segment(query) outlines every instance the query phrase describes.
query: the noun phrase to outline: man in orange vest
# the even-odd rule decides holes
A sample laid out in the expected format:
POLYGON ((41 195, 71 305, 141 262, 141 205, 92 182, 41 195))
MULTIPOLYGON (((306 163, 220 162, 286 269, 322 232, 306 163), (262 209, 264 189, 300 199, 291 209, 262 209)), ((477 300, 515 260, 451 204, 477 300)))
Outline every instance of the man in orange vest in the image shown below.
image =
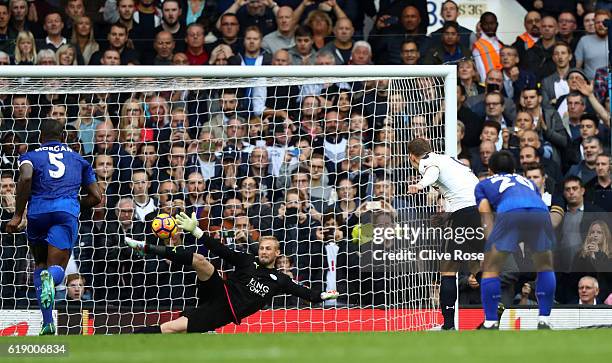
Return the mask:
POLYGON ((496 36, 496 33, 498 26, 497 16, 491 12, 484 12, 480 18, 480 23, 482 30, 482 34, 479 39, 475 42, 472 51, 472 55, 480 75, 480 79, 485 79, 488 72, 492 69, 501 69, 500 51, 503 45, 496 36))
POLYGON ((526 31, 517 37, 513 47, 517 49, 518 53, 520 59, 524 59, 523 58, 528 49, 534 46, 539 39, 540 35, 541 15, 538 11, 531 11, 526 14, 524 21, 524 26, 526 31))

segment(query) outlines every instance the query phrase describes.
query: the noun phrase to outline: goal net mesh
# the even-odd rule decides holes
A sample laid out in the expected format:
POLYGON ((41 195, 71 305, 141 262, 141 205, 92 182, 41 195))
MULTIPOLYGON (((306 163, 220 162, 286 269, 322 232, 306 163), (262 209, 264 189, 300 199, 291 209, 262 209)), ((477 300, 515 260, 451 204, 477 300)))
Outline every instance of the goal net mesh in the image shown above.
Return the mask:
POLYGON ((11 235, 3 228, 14 213, 18 155, 38 147, 40 121, 50 117, 66 124, 66 143, 91 161, 104 197, 100 205, 81 213, 78 239, 67 269, 65 283, 56 288, 59 334, 126 333, 145 325, 158 324, 176 317, 183 309, 197 305, 196 273, 192 269, 152 256, 138 256, 124 244, 125 236, 205 254, 226 278, 234 267, 218 259, 192 237, 180 233, 170 240, 158 240, 151 231, 151 220, 160 213, 196 212, 202 228, 231 248, 256 254, 259 239, 271 235, 279 239, 282 256, 276 266, 298 283, 315 289, 340 291, 339 299, 316 305, 290 296, 277 296, 266 309, 236 324, 225 327, 223 332, 385 330, 426 330, 438 323, 438 266, 432 261, 407 259, 409 253, 438 248, 439 242, 424 235, 416 240, 397 235, 382 237, 383 229, 399 226, 425 227, 441 204, 434 190, 409 196, 407 186, 417 178, 417 171, 410 167, 406 145, 413 137, 429 138, 435 151, 443 153, 455 135, 444 135, 444 77, 381 78, 377 77, 313 77, 208 79, 204 78, 0 78, 2 121, 2 225, 0 257, 2 320, 11 319, 8 310, 38 309, 31 276, 34 265, 24 233, 11 235))

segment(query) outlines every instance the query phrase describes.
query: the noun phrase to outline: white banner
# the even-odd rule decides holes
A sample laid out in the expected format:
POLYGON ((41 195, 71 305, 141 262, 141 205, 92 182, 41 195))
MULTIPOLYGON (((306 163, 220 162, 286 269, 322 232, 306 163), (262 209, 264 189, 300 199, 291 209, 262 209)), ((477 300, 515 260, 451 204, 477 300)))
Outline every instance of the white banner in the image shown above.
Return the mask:
MULTIPOLYGON (((458 21, 461 25, 475 32, 477 23, 479 22, 481 14, 487 11, 491 11, 497 15, 499 25, 497 33, 500 40, 505 44, 512 44, 516 39, 516 37, 524 32, 523 19, 527 12, 516 0, 454 0, 459 5, 460 13, 458 21)), ((443 20, 441 17, 441 4, 446 0, 428 0, 429 23, 428 34, 436 30, 442 26, 443 20)))
MULTIPOLYGON (((0 309, 0 336, 35 336, 39 334, 42 326, 42 315, 40 310, 8 310, 0 309)), ((53 318, 56 323, 57 320, 57 310, 53 310, 53 318)))
MULTIPOLYGON (((600 308, 553 308, 550 317, 550 323, 553 329, 567 330, 595 326, 608 325, 612 325, 612 309, 600 308)), ((531 309, 507 309, 502 316, 500 323, 500 329, 505 330, 533 330, 537 328, 538 316, 538 308, 531 309)))

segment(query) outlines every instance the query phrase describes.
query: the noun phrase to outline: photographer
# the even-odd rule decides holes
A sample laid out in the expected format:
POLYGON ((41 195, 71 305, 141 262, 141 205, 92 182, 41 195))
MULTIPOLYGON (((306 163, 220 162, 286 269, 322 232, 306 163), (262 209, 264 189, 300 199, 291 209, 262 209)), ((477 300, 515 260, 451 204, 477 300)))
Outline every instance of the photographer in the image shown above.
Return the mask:
POLYGON ((535 281, 531 281, 529 282, 525 282, 522 287, 520 293, 516 294, 513 304, 516 305, 523 305, 521 306, 530 305, 537 305, 537 302, 535 294, 536 289, 535 288, 535 281))
MULTIPOLYGON (((6 224, 14 216, 16 204, 15 193, 16 187, 12 173, 3 170, 0 180, 0 216, 1 220, 0 229, 2 233, 0 236, 0 286, 2 286, 0 296, 0 303, 12 304, 13 303, 4 299, 12 299, 19 295, 24 295, 25 291, 19 294, 18 290, 25 288, 24 283, 27 279, 26 269, 28 248, 25 234, 6 234, 6 224)), ((27 221, 25 217, 20 228, 25 228, 27 221)))
POLYGON ((303 266, 301 260, 296 260, 300 244, 307 243, 315 239, 314 230, 319 224, 311 215, 306 208, 306 202, 298 189, 293 188, 286 191, 285 200, 276 211, 273 226, 274 236, 280 241, 282 241, 281 248, 281 252, 291 258, 298 262, 297 264, 298 270, 309 266, 307 260, 303 266))
POLYGON ((611 292, 611 284, 608 272, 612 269, 612 261, 610 258, 610 245, 612 241, 612 236, 609 227, 605 221, 597 220, 590 225, 585 239, 581 248, 574 257, 572 265, 572 271, 576 281, 581 277, 588 275, 596 277, 599 281, 602 300, 611 292))
MULTIPOLYGON (((312 286, 336 289, 343 297, 339 299, 342 303, 346 303, 348 299, 348 293, 351 289, 349 285, 351 281, 357 281, 357 276, 351 267, 358 267, 358 260, 356 248, 353 244, 349 244, 346 237, 341 227, 342 219, 339 215, 327 214, 323 217, 323 226, 317 227, 315 232, 316 238, 307 244, 300 244, 300 249, 298 254, 300 259, 309 258, 309 269, 307 279, 312 286)), ((330 300, 325 303, 327 305, 338 305, 339 301, 335 300, 330 300)))

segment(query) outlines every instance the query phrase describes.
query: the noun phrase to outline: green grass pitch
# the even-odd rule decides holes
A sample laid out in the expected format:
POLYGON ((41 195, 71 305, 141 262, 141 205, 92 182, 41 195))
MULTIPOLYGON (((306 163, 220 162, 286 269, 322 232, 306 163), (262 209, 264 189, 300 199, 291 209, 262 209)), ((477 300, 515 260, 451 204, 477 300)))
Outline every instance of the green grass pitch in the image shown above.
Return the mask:
POLYGON ((611 333, 608 329, 594 330, 554 331, 515 331, 417 332, 369 333, 327 333, 222 335, 206 334, 170 335, 69 336, 20 338, 14 337, 0 337, 0 346, 4 347, 8 344, 41 344, 66 343, 69 355, 60 357, 8 357, 6 352, 0 353, 0 362, 72 362, 87 363, 108 362, 119 363, 142 362, 150 363, 209 362, 281 362, 285 363, 378 362, 448 362, 452 363, 473 362, 501 363, 538 362, 550 363, 569 362, 592 362, 607 361, 612 354, 611 333))

